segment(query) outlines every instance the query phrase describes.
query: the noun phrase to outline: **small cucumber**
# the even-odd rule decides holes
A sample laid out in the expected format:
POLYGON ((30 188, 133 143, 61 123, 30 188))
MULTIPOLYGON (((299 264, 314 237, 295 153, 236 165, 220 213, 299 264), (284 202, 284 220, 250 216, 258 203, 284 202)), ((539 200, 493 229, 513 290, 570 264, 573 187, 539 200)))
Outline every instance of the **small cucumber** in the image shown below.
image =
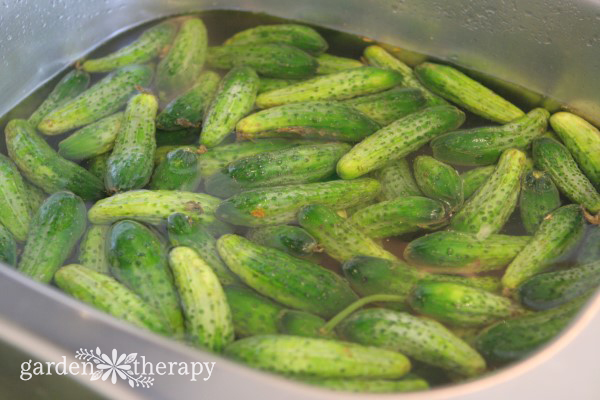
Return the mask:
POLYGON ((15 240, 13 236, 9 230, 0 224, 0 262, 6 264, 10 266, 16 267, 17 263, 17 245, 15 240))
POLYGON ((452 106, 437 106, 424 109, 411 114, 392 123, 379 130, 359 143, 339 161, 337 168, 338 175, 344 179, 353 179, 366 174, 383 166, 392 161, 406 156, 421 147, 433 138, 443 133, 457 128, 464 122, 465 116, 463 112, 452 106))
POLYGON ((592 213, 597 214, 600 210, 600 195, 586 176, 581 171, 567 148, 556 140, 549 138, 540 138, 533 142, 533 155, 536 167, 548 173, 560 191, 567 197, 574 202, 582 205, 592 213))
POLYGON ((106 174, 107 167, 107 163, 110 153, 109 152, 90 158, 87 163, 87 169, 92 175, 96 177, 100 180, 103 181, 106 174))
POLYGON ((173 97, 189 87, 190 84, 196 80, 205 62, 207 51, 207 33, 206 28, 202 20, 198 18, 186 18, 181 24, 178 32, 165 57, 160 60, 157 67, 155 84, 158 91, 159 98, 164 101, 173 97))
POLYGON ((242 66, 247 66, 253 69, 262 76, 275 78, 290 79, 299 79, 308 77, 314 75, 318 65, 316 59, 302 50, 283 43, 260 43, 256 44, 245 44, 210 47, 208 51, 208 57, 207 62, 212 67, 222 69, 229 69, 242 66))
POLYGON ((521 176, 525 169, 526 156, 522 151, 515 149, 509 149, 503 153, 493 173, 477 191, 467 200, 462 208, 455 214, 450 223, 450 227, 455 230, 464 232, 475 233, 478 239, 485 239, 491 234, 496 233, 500 231, 515 208, 518 201, 521 176))
POLYGON ((95 73, 108 72, 118 68, 132 64, 140 64, 145 63, 160 55, 164 48, 168 46, 175 36, 177 29, 176 24, 172 21, 165 21, 165 22, 155 25, 144 31, 135 41, 128 45, 123 47, 112 53, 100 58, 85 60, 80 67, 86 72, 95 73))
POLYGON ((498 123, 507 123, 524 115, 523 111, 492 91, 453 67, 428 62, 424 62, 415 68, 415 73, 421 82, 430 90, 434 93, 470 111, 475 114, 498 123))
POLYGON ((168 153, 175 150, 182 149, 193 152, 197 152, 198 154, 202 154, 203 150, 198 147, 190 145, 162 145, 164 146, 157 147, 154 153, 153 161, 155 166, 159 165, 165 161, 168 153))
POLYGON ((427 381, 411 373, 398 380, 389 380, 371 379, 367 380, 361 379, 302 379, 302 381, 308 384, 336 391, 363 393, 394 393, 419 391, 428 389, 429 385, 427 381))
POLYGON ((444 274, 437 274, 425 274, 421 281, 422 282, 448 282, 483 290, 490 293, 500 294, 502 290, 502 286, 500 278, 496 276, 473 276, 465 275, 467 276, 444 274))
POLYGON ((558 208, 561 204, 560 196, 558 190, 548 174, 543 172, 533 170, 526 173, 522 180, 519 207, 521 220, 527 233, 534 234, 546 215, 558 208))
POLYGON ((277 225, 253 229, 249 230, 246 237, 253 242, 263 246, 270 247, 283 251, 295 257, 304 258, 312 256, 315 252, 320 251, 317 241, 314 237, 301 227, 290 225, 277 225))
POLYGON ((157 149, 163 146, 172 146, 193 145, 198 142, 199 132, 195 129, 180 129, 171 131, 161 130, 157 129, 155 136, 156 141, 157 145, 157 149))
POLYGON ((455 165, 475 166, 495 164, 505 149, 513 148, 526 149, 535 138, 544 134, 546 130, 549 112, 541 108, 536 108, 525 115, 503 126, 481 127, 450 132, 436 138, 430 143, 436 159, 455 165))
POLYGON ((137 87, 143 87, 148 85, 152 78, 153 71, 150 66, 142 65, 133 65, 116 70, 76 97, 61 105, 45 116, 40 122, 37 127, 39 131, 47 135, 57 135, 73 129, 87 125, 99 119, 112 114, 119 110, 137 90, 137 87))
POLYGON ((250 44, 281 43, 286 44, 316 55, 322 53, 327 50, 328 45, 324 38, 314 29, 306 26, 295 24, 279 24, 275 25, 262 25, 244 30, 237 33, 225 41, 224 45, 245 45, 250 44))
POLYGON ((514 291, 524 281, 548 268, 561 256, 569 252, 579 241, 583 235, 585 227, 583 213, 580 207, 574 204, 561 207, 546 216, 531 240, 512 261, 508 266, 501 280, 506 292, 514 291))
POLYGON ((252 110, 258 89, 259 81, 255 71, 248 67, 243 66, 234 68, 222 79, 210 104, 206 111, 200 137, 200 144, 210 147, 214 147, 221 143, 226 136, 234 130, 238 121, 252 110))
POLYGON ((447 223, 448 218, 444 204, 436 200, 418 196, 408 196, 385 201, 368 206, 357 211, 348 219, 368 236, 374 238, 384 238, 422 230, 423 229, 435 229, 447 223))
POLYGON ((31 226, 36 228, 29 231, 22 255, 18 264, 19 271, 37 281, 45 283, 49 283, 57 269, 62 266, 64 262, 70 255, 76 244, 84 233, 86 225, 86 209, 82 199, 69 192, 57 192, 48 198, 33 217, 31 221, 31 226))
POLYGON ((309 261, 298 259, 278 250, 255 244, 242 237, 230 234, 222 236, 217 242, 217 247, 220 255, 230 269, 246 284, 261 294, 271 298, 286 306, 316 314, 325 317, 331 317, 358 298, 344 280, 333 272, 309 261), (285 268, 280 267, 285 264, 285 268))
POLYGON ((79 245, 78 261, 83 266, 101 273, 108 274, 110 273, 110 267, 107 255, 106 246, 108 232, 110 227, 107 225, 93 225, 88 228, 79 245))
POLYGON ((88 159, 98 155, 106 153, 112 149, 116 138, 121 128, 123 117, 123 112, 118 112, 95 122, 80 129, 58 143, 58 154, 70 160, 79 160, 88 159))
POLYGON ((339 72, 350 69, 361 67, 364 65, 358 60, 337 56, 330 54, 325 53, 318 56, 316 58, 318 65, 316 72, 319 75, 325 75, 339 72))
POLYGON ((282 224, 295 221, 297 213, 305 204, 318 204, 328 206, 337 210, 341 210, 357 205, 375 198, 380 190, 380 183, 373 179, 366 178, 357 180, 349 181, 338 180, 334 181, 284 186, 249 190, 235 195, 221 203, 216 211, 216 215, 223 221, 238 225, 253 227, 282 224))
POLYGON ((87 89, 90 81, 90 77, 88 73, 75 69, 66 74, 56 85, 52 91, 42 103, 31 115, 27 121, 33 126, 36 127, 46 115, 66 102, 74 98, 87 89))
POLYGON ((236 338, 241 338, 250 336, 270 334, 276 334, 279 330, 278 323, 279 315, 284 309, 284 307, 246 287, 232 285, 223 287, 231 311, 236 338))
POLYGON ((428 197, 445 203, 451 213, 460 208, 464 200, 464 195, 463 182, 457 171, 451 166, 441 162, 430 156, 422 155, 415 158, 413 168, 416 182, 423 194, 428 197))
POLYGON ((464 196, 465 200, 469 199, 487 180, 491 176, 495 169, 495 165, 486 166, 475 168, 462 173, 461 177, 463 181, 463 188, 464 196))
POLYGON ((168 334, 171 330, 161 319, 154 309, 132 291, 111 277, 83 266, 75 264, 70 264, 59 269, 54 276, 55 281, 58 287, 68 294, 83 302, 92 306, 117 318, 128 322, 139 327, 163 334, 168 334))
POLYGON ((25 180, 24 179, 25 194, 26 192, 28 202, 30 205, 32 213, 36 212, 46 199, 48 196, 43 190, 36 186, 25 180))
POLYGON ((410 361, 403 355, 397 352, 327 339, 299 337, 286 335, 261 335, 240 340, 233 343, 226 348, 225 355, 235 360, 241 361, 252 367, 287 375, 299 375, 305 377, 340 378, 370 378, 396 379, 405 375, 410 369, 410 361))
POLYGON ((426 318, 414 316, 404 312, 399 312, 381 308, 374 308, 359 311, 344 320, 338 328, 338 332, 342 338, 368 346, 373 346, 400 352, 416 360, 457 373, 463 376, 477 376, 485 370, 485 362, 479 354, 440 323, 426 318))
POLYGON ((313 338, 326 337, 335 338, 335 335, 331 333, 325 335, 320 332, 320 328, 327 322, 322 318, 308 312, 292 310, 284 310, 280 312, 278 320, 278 329, 281 334, 305 337, 315 337, 313 338))
POLYGON ((289 86, 293 84, 298 83, 299 79, 283 79, 275 78, 259 77, 259 83, 258 94, 273 90, 274 90, 289 86))
POLYGON ((210 266, 192 249, 188 247, 180 246, 171 250, 169 254, 169 263, 182 306, 185 323, 185 327, 187 339, 196 345, 213 351, 220 352, 230 343, 234 340, 234 332, 231 312, 223 289, 216 275, 210 266))
POLYGON ((390 260, 396 260, 397 258, 374 241, 373 239, 369 238, 365 232, 349 220, 341 217, 331 209, 322 205, 309 205, 301 209, 298 215, 298 220, 299 224, 315 237, 326 253, 338 261, 343 262, 356 256, 360 255, 377 257, 390 260))
POLYGON ((158 100, 154 95, 141 93, 137 95, 130 100, 123 116, 122 126, 117 137, 111 154, 107 162, 107 172, 105 178, 105 184, 108 191, 113 193, 142 188, 148 183, 152 174, 154 153, 156 149, 155 134, 155 119, 158 107, 158 100))
POLYGON ((282 150, 263 153, 232 162, 224 169, 208 178, 205 183, 205 191, 212 195, 225 198, 245 190, 257 188, 316 182, 322 181, 333 176, 337 162, 343 154, 350 150, 351 146, 343 143, 325 143, 327 144, 298 146, 282 150))
POLYGON ((420 109, 425 105, 426 101, 421 91, 414 88, 394 88, 386 91, 356 98, 344 101, 344 103, 362 113, 382 126, 387 125, 403 117, 420 109))
POLYGON ((168 267, 166 247, 162 240, 152 231, 140 223, 129 220, 116 222, 109 230, 107 242, 107 251, 112 273, 116 279, 133 291, 157 311, 171 333, 178 335, 182 334, 184 329, 184 322, 177 293, 171 272, 168 267))
POLYGON ((580 246, 576 256, 576 261, 577 265, 581 265, 600 260, 600 226, 596 225, 587 225, 585 235, 580 246))
POLYGON ((148 188, 155 190, 166 190, 195 191, 200 183, 201 180, 199 168, 198 153, 186 148, 179 148, 169 152, 164 160, 155 169, 148 188))
POLYGON ((69 190, 86 200, 94 200, 103 196, 104 190, 102 182, 88 171, 76 164, 61 157, 47 144, 45 140, 36 133, 34 128, 25 120, 11 120, 6 126, 5 130, 8 153, 25 177, 48 193, 52 193, 62 190, 69 190))
POLYGON ((291 103, 322 100, 342 100, 379 92, 395 86, 401 82, 401 76, 396 72, 373 67, 361 67, 332 74, 320 76, 279 89, 260 94, 256 100, 257 107, 266 108, 291 103))
POLYGON ((378 124, 360 112, 346 105, 330 101, 311 101, 282 105, 257 112, 242 119, 237 123, 236 132, 239 139, 252 139, 270 137, 282 137, 337 140, 347 142, 358 142, 379 129, 378 124))
POLYGON ((16 240, 23 241, 27 238, 31 219, 31 215, 34 211, 31 205, 28 191, 24 180, 18 170, 16 165, 6 156, 0 154, 0 224, 10 231, 16 240))
POLYGON ((405 158, 401 158, 390 163, 375 172, 375 177, 381 184, 382 189, 378 199, 379 201, 392 200, 400 197, 413 196, 421 196, 422 194, 414 179, 407 160, 405 158))

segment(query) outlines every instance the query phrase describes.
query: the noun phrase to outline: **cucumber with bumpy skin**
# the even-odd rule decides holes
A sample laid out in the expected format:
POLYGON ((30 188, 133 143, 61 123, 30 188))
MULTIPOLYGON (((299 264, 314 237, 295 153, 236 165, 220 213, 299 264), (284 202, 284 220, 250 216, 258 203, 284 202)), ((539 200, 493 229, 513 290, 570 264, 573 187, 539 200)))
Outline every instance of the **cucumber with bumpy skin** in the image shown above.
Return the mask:
POLYGON ((350 69, 361 67, 364 65, 361 62, 357 60, 344 57, 341 57, 325 53, 318 56, 316 58, 318 65, 316 72, 319 75, 325 75, 339 72, 350 69))
POLYGON ((24 185, 27 196, 28 202, 30 205, 32 213, 35 213, 48 196, 43 190, 29 182, 24 179, 24 185))
POLYGON ((367 380, 361 379, 319 379, 315 378, 311 379, 305 378, 301 380, 308 384, 336 391, 363 393, 394 393, 419 391, 428 389, 429 385, 427 381, 411 373, 398 380, 385 380, 371 379, 367 380))
POLYGON ((462 205, 464 198, 463 182, 457 171, 450 166, 441 162, 430 156, 420 155, 414 161, 413 168, 416 182, 423 194, 428 197, 445 203, 448 207, 451 213, 462 205))
POLYGON ((100 180, 103 181, 106 174, 108 157, 110 157, 110 153, 109 152, 93 157, 87 161, 87 169, 92 175, 96 177, 100 180))
POLYGON ((300 49, 312 54, 319 54, 327 50, 328 45, 324 38, 316 31, 311 27, 295 24, 278 24, 274 25, 262 25, 244 30, 237 33, 225 41, 224 45, 239 45, 273 43, 283 43, 300 49))
POLYGON ((491 166, 486 166, 472 169, 461 174, 461 177, 463 181, 463 188, 464 196, 465 200, 469 199, 485 182, 492 174, 495 169, 495 165, 489 165, 491 166))
POLYGON ((71 160, 78 160, 87 159, 110 151, 113 147, 116 138, 120 130, 123 117, 123 112, 118 112, 95 122, 80 129, 58 143, 58 152, 61 156, 71 160))
POLYGON ((548 174, 538 171, 530 171, 523 176, 519 202, 520 217, 524 227, 527 233, 534 234, 546 215, 558 208, 561 204, 560 196, 558 190, 548 174))
POLYGON ((37 210, 33 210, 29 201, 29 196, 26 188, 26 184, 18 170, 16 165, 7 157, 0 154, 0 225, 4 225, 18 241, 25 241, 30 228, 31 214, 37 210))
POLYGON ((345 104, 359 111, 373 120, 382 126, 387 125, 405 116, 422 108, 427 103, 421 91, 414 88, 394 88, 386 91, 356 98, 344 101, 345 104))
POLYGON ((289 86, 298 82, 298 79, 283 79, 275 78, 259 77, 259 83, 258 94, 273 90, 274 90, 289 86))
POLYGON ((156 190, 169 190, 192 191, 196 190, 201 180, 198 164, 198 156, 197 152, 186 148, 178 148, 168 153, 165 159, 155 169, 148 188, 156 190))
POLYGON ((106 225, 91 225, 82 239, 79 246, 78 260, 80 264, 87 268, 89 268, 101 273, 108 274, 110 273, 110 266, 108 261, 106 248, 107 236, 110 226, 106 225))
POLYGON ((584 238, 578 252, 576 256, 576 261, 578 265, 581 265, 600 260, 600 226, 596 225, 587 225, 586 232, 584 238))
POLYGON ((399 197, 414 196, 421 196, 422 194, 414 179, 407 160, 404 158, 396 160, 376 171, 374 177, 381 182, 382 189, 380 195, 378 196, 378 200, 383 201, 388 200, 392 200, 399 197))
POLYGON ((316 251, 320 251, 319 245, 314 237, 301 227, 290 225, 277 225, 253 229, 248 232, 246 236, 248 239, 260 245, 274 248, 285 252, 293 256, 301 258, 311 257, 316 251))
POLYGON ((237 338, 241 338, 251 336, 269 334, 275 334, 279 332, 278 321, 280 313, 284 310, 283 306, 265 297, 246 287, 237 285, 224 286, 224 290, 231 310, 235 334, 237 338))
POLYGON ((313 314, 304 311, 290 310, 284 310, 280 312, 278 319, 278 329, 281 334, 305 337, 327 337, 334 338, 335 334, 330 333, 325 335, 320 332, 320 328, 327 322, 322 318, 313 314))
POLYGON ((17 262, 17 245, 15 240, 13 236, 10 231, 0 224, 0 262, 7 264, 11 266, 16 266, 17 262))

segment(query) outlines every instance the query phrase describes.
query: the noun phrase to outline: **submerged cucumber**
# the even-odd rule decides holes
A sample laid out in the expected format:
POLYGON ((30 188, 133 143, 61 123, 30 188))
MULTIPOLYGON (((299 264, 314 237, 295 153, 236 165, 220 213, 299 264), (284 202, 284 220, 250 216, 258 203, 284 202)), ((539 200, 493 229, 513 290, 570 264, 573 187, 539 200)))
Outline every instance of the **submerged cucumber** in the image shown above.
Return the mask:
POLYGON ((108 274, 111 272, 106 249, 107 235, 110 227, 107 225, 91 225, 82 239, 79 245, 78 261, 83 266, 101 273, 108 274))
POLYGON ((169 152, 166 157, 155 169, 148 188, 156 190, 169 190, 192 191, 196 190, 201 180, 199 168, 198 153, 186 148, 179 148, 169 152))
POLYGON ((13 236, 10 231, 0 224, 0 262, 7 264, 7 265, 16 267, 17 261, 17 244, 13 236))
POLYGON ((321 251, 315 238, 301 227, 290 225, 276 225, 252 229, 247 233, 246 237, 250 240, 260 245, 274 248, 285 252, 293 256, 303 258, 309 257, 318 251, 321 251))
POLYGON ((350 69, 361 67, 364 64, 357 60, 344 57, 337 56, 324 53, 316 57, 318 65, 316 72, 319 75, 325 75, 339 72, 350 69))
POLYGON ((422 194, 414 179, 407 160, 405 158, 401 158, 390 163, 375 172, 375 177, 381 184, 382 188, 378 200, 383 201, 388 200, 392 200, 399 197, 414 196, 420 196, 422 194))
POLYGON ((423 194, 428 197, 445 203, 451 213, 460 208, 464 200, 463 182, 457 171, 450 166, 441 162, 430 156, 420 155, 414 161, 413 168, 416 182, 423 194))
POLYGON ((576 261, 578 265, 581 265, 600 260, 600 226, 596 225, 588 225, 586 230, 584 239, 583 239, 578 252, 576 256, 576 261))
POLYGON ((287 335, 291 335, 305 337, 326 337, 335 338, 335 335, 331 333, 327 334, 320 333, 320 330, 326 322, 324 319, 318 316, 304 311, 288 310, 284 310, 280 312, 278 319, 278 329, 280 333, 287 335))
POLYGON ((373 120, 382 126, 387 125, 407 115, 420 109, 426 104, 426 100, 421 91, 414 88, 395 88, 382 92, 356 98, 344 101, 345 104, 359 111, 373 120))
POLYGON ((521 220, 527 233, 533 234, 542 222, 546 215, 558 208, 561 204, 560 196, 558 190, 552 181, 549 175, 543 172, 533 170, 524 175, 522 181, 519 205, 521 220))
POLYGON ((316 31, 311 27, 295 24, 278 24, 274 25, 262 25, 244 30, 237 33, 225 41, 224 45, 236 45, 266 43, 283 43, 303 50, 312 54, 319 54, 327 50, 328 45, 324 38, 316 31))
POLYGON ((279 330, 278 323, 280 314, 284 309, 283 305, 278 304, 248 288, 243 286, 233 285, 223 287, 231 310, 235 334, 237 338, 241 338, 251 336, 269 334, 276 334, 279 330))
POLYGON ((258 90, 258 94, 273 90, 279 89, 296 83, 300 80, 296 79, 284 79, 274 78, 260 77, 259 87, 258 90))
POLYGON ((472 169, 461 174, 461 177, 463 181, 463 188, 464 196, 465 200, 469 199, 484 183, 487 179, 491 176, 495 169, 495 165, 489 165, 491 166, 486 166, 472 169))
POLYGON ((58 154, 70 160, 79 160, 91 158, 98 155, 106 153, 112 149, 116 138, 120 130, 123 119, 123 112, 118 112, 95 122, 80 129, 58 143, 58 154))
POLYGON ((25 241, 29 230, 32 213, 38 210, 33 210, 30 201, 29 194, 27 190, 26 183, 19 172, 16 165, 6 156, 0 154, 0 225, 9 230, 12 235, 19 241, 25 241))

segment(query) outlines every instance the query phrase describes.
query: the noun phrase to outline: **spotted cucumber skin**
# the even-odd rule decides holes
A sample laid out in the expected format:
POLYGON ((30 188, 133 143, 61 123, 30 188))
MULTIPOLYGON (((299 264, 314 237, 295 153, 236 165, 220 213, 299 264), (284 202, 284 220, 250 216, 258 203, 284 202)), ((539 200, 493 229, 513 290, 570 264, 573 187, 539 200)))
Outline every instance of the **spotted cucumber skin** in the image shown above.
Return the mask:
POLYGON ((548 269, 556 259, 571 250, 579 241, 583 235, 585 227, 583 213, 580 206, 574 204, 561 207, 549 214, 541 224, 532 239, 508 266, 502 278, 503 285, 506 292, 512 292, 522 283, 529 278, 548 269))
POLYGON ((316 72, 319 75, 325 75, 339 72, 350 69, 361 67, 363 66, 363 63, 358 60, 333 55, 325 53, 317 56, 316 58, 318 65, 316 72))
POLYGON ((17 265, 17 244, 15 239, 9 230, 0 224, 0 262, 1 262, 13 267, 17 265))
POLYGON ((358 97, 344 101, 344 103, 362 113, 382 126, 387 125, 405 116, 422 108, 426 104, 426 100, 422 93, 419 89, 411 88, 393 88, 386 91, 369 95, 358 97))
POLYGON ((586 228, 585 236, 579 249, 576 256, 576 261, 578 265, 581 265, 600 260, 600 226, 596 225, 587 225, 586 228))
POLYGON ((322 53, 327 50, 328 45, 324 38, 316 31, 312 28, 306 26, 294 24, 278 24, 276 25, 263 25, 247 29, 237 33, 225 41, 225 45, 240 45, 266 43, 283 43, 300 49, 315 55, 322 53))
POLYGON ((115 141, 120 130, 123 119, 123 112, 118 112, 95 122, 80 129, 59 142, 58 147, 58 154, 70 160, 79 160, 88 159, 106 153, 112 149, 115 141))
POLYGON ((48 196, 42 189, 34 185, 28 181, 24 180, 24 185, 27 196, 28 202, 30 205, 32 213, 35 213, 48 196))
POLYGON ((294 310, 283 310, 278 317, 278 329, 281 334, 305 337, 312 337, 316 338, 323 337, 335 338, 335 334, 331 333, 325 335, 320 332, 320 330, 326 322, 324 319, 318 316, 307 312, 294 310))
POLYGON ((31 218, 31 215, 34 211, 31 205, 29 195, 24 181, 15 164, 6 156, 0 154, 0 225, 3 225, 14 237, 17 241, 24 241, 28 235, 31 218))
POLYGON ((168 190, 195 191, 200 183, 201 180, 198 163, 198 156, 197 152, 186 148, 178 148, 168 153, 165 159, 155 169, 148 187, 149 189, 158 190, 168 190))
POLYGON ((242 237, 229 234, 221 237, 217 242, 218 252, 229 268, 247 285, 261 294, 289 307, 313 313, 328 318, 333 316, 358 298, 342 278, 333 272, 309 261, 298 259, 278 250, 258 245, 242 237), (285 269, 281 269, 280 265, 286 265, 285 269))
POLYGON ((495 169, 495 165, 489 165, 491 166, 478 167, 462 173, 461 177, 463 181, 463 191, 465 200, 469 199, 486 181, 492 174, 495 169))
POLYGON ((101 181, 103 181, 106 174, 108 157, 110 157, 110 153, 109 152, 90 158, 87 162, 87 171, 97 178, 101 181))
POLYGON ((392 200, 399 197, 414 196, 421 196, 422 194, 415 181, 408 162, 405 158, 401 158, 392 162, 376 171, 374 176, 381 184, 382 188, 378 200, 383 201, 388 200, 392 200))
POLYGON ((260 81, 259 82, 258 94, 273 90, 278 89, 289 86, 296 83, 300 81, 299 79, 285 79, 275 78, 259 77, 260 81))
POLYGON ((317 240, 309 233, 304 229, 300 227, 292 225, 276 225, 252 229, 247 233, 246 237, 253 242, 261 245, 274 248, 285 252, 295 257, 304 258, 314 255, 316 251, 320 250, 317 240))
POLYGON ((107 255, 107 246, 106 248, 107 237, 110 227, 109 225, 93 225, 88 228, 79 245, 78 262, 85 267, 104 274, 110 274, 110 267, 107 255))
POLYGON ((452 106, 435 106, 418 111, 396 121, 382 128, 359 143, 339 161, 337 168, 338 175, 344 179, 354 179, 382 167, 392 161, 404 157, 421 147, 433 138, 443 133, 457 128, 464 122, 465 116, 463 112, 452 106))
POLYGON ((250 336, 272 334, 277 334, 279 330, 278 321, 280 313, 284 310, 283 306, 265 297, 246 287, 238 285, 231 285, 223 287, 231 310, 235 334, 237 338, 242 338, 250 336))
POLYGON ((558 208, 561 204, 560 196, 557 188, 548 174, 540 171, 529 171, 524 176, 522 182, 519 203, 519 207, 522 223, 527 233, 534 234, 546 215, 558 208))
POLYGON ((457 171, 452 167, 429 156, 421 155, 414 159, 413 168, 417 184, 425 196, 442 202, 446 204, 450 212, 452 212, 460 207, 464 200, 464 195, 463 182, 457 171))
POLYGON ((47 135, 56 135, 94 122, 99 119, 112 114, 120 109, 136 91, 138 86, 145 87, 151 82, 153 71, 150 66, 142 65, 132 65, 116 70, 76 97, 53 110, 42 119, 37 127, 39 131, 47 135))
POLYGON ((371 379, 367 380, 361 379, 320 379, 316 378, 310 379, 302 379, 302 381, 308 384, 325 388, 330 390, 339 391, 361 393, 392 393, 411 392, 429 389, 429 383, 425 380, 411 373, 409 373, 399 380, 385 380, 371 379))

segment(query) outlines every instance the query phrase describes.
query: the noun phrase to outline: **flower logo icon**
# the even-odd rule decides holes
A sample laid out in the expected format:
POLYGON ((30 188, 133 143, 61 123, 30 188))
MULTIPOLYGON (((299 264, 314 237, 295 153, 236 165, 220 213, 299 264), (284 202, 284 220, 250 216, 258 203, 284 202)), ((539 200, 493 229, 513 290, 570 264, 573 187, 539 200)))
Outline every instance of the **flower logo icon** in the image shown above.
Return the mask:
POLYGON ((111 384, 116 384, 119 378, 127 381, 132 388, 141 386, 147 388, 153 385, 154 378, 142 375, 137 376, 133 373, 131 365, 137 357, 137 353, 132 353, 128 355, 124 354, 119 355, 116 349, 112 349, 112 358, 105 354, 97 347, 95 351, 84 349, 79 349, 76 353, 75 357, 84 361, 91 361, 95 363, 95 370, 90 379, 93 381, 98 380, 106 381, 110 378, 111 384))
MULTIPOLYGON (((119 358, 116 349, 112 349, 112 360, 105 354, 101 354, 101 358, 106 362, 95 365, 98 370, 104 370, 104 373, 102 375, 102 380, 105 381, 110 377, 113 384, 117 383, 117 373, 121 379, 127 379, 125 372, 131 370, 131 365, 122 362, 126 359, 126 354, 122 354, 119 358)), ((133 352, 133 359, 137 355, 133 352)))

